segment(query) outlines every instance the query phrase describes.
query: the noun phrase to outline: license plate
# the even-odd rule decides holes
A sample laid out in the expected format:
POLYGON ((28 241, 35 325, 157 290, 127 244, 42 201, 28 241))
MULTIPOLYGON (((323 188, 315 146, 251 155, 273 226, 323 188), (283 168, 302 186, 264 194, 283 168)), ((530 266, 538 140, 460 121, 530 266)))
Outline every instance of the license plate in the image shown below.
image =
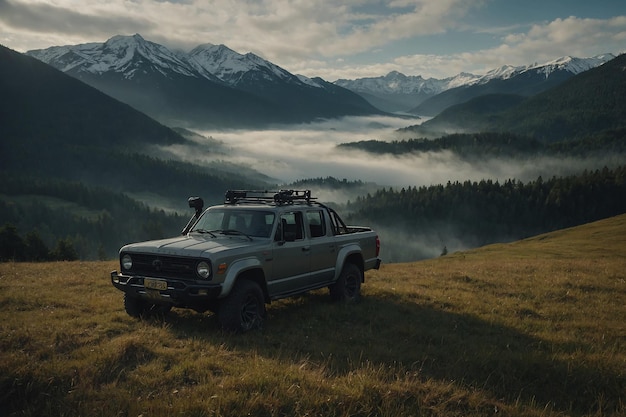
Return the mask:
POLYGON ((146 288, 160 290, 166 290, 167 288, 167 282, 168 281, 145 278, 144 281, 144 287, 146 288))

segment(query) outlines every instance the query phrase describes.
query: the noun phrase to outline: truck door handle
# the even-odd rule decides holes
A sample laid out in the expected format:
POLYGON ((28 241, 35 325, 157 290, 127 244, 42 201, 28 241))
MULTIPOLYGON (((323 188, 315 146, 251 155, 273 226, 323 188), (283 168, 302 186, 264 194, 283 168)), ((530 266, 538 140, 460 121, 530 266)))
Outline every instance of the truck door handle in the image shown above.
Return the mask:
POLYGON ((302 251, 305 252, 311 251, 310 250, 310 246, 304 246, 303 248, 302 246, 302 251))

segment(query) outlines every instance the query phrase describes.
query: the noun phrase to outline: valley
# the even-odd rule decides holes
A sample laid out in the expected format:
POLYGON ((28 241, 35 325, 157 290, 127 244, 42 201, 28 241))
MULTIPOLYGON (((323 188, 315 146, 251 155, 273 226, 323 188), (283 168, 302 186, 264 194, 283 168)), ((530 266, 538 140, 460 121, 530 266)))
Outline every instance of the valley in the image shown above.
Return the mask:
MULTIPOLYGON (((459 233, 453 225, 468 217, 444 208, 422 220, 431 226, 416 228, 415 215, 427 194, 431 206, 462 204, 459 199, 446 203, 450 187, 467 183, 465 200, 487 199, 477 185, 515 183, 520 190, 538 183, 547 187, 534 203, 548 207, 560 201, 586 208, 586 193, 578 202, 562 192, 581 179, 604 182, 602 175, 588 175, 608 170, 610 183, 617 190, 609 196, 611 210, 603 215, 614 215, 626 211, 626 203, 621 197, 624 184, 620 168, 625 164, 624 131, 625 94, 608 94, 626 89, 620 56, 602 65, 599 61, 555 87, 503 107, 489 95, 449 108, 433 118, 386 114, 365 105, 359 115, 345 109, 366 99, 339 86, 308 82, 254 56, 238 54, 228 48, 206 45, 196 50, 205 60, 192 67, 190 56, 177 55, 137 36, 115 37, 103 44, 52 48, 45 51, 57 64, 72 62, 66 74, 36 59, 1 48, 0 79, 8 100, 2 102, 0 204, 7 250, 0 258, 11 260, 27 235, 51 248, 71 243, 80 259, 107 259, 115 256, 120 246, 126 242, 176 235, 188 213, 186 198, 200 194, 208 204, 220 203, 227 189, 272 189, 300 187, 310 189, 321 201, 341 207, 351 221, 378 226, 383 242, 412 242, 387 245, 387 263, 428 258, 481 245, 527 237, 529 232, 502 233, 489 210, 473 211, 478 217, 470 220, 491 232, 459 233), (215 92, 202 97, 211 99, 203 104, 239 122, 219 125, 194 124, 192 118, 182 119, 170 112, 165 119, 181 122, 169 127, 98 90, 106 80, 110 93, 131 85, 145 100, 167 82, 189 106, 194 102, 180 83, 201 82, 221 90, 249 94, 257 87, 273 97, 289 109, 291 100, 308 101, 302 92, 321 94, 314 102, 331 111, 332 117, 322 117, 314 111, 298 121, 265 120, 264 126, 250 126, 243 118, 264 114, 215 104, 215 92), (96 66, 93 60, 110 50, 126 50, 117 66, 96 66), (371 196, 394 196, 384 199, 384 214, 371 211, 371 196), (241 80, 271 77, 273 87, 241 80), (349 107, 326 107, 322 102, 337 99, 349 107), (215 67, 209 62, 210 55, 220 64, 215 67), (405 201, 408 190, 416 201, 405 201), (471 123, 487 130, 468 129, 471 123), (398 214, 389 225, 390 212, 398 214)), ((534 234, 571 222, 544 221, 528 201, 516 209, 534 234), (535 230, 533 223, 545 225, 535 230)), ((600 218, 593 214, 576 221, 592 221, 600 218)), ((217 114, 202 110, 205 121, 217 114)), ((497 208, 507 210, 506 203, 499 202, 497 208)), ((589 190, 604 185, 590 183, 589 190)))

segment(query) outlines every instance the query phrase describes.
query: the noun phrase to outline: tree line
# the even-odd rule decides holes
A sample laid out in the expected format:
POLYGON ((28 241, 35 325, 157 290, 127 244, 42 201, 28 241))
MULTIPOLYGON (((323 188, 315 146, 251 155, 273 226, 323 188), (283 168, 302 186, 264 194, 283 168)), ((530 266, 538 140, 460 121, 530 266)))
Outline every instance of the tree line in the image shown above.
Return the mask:
MULTIPOLYGON (((527 183, 512 179, 502 182, 489 180, 457 182, 450 182, 446 184, 398 189, 384 188, 348 203, 349 219, 352 223, 365 222, 383 230, 401 225, 407 237, 427 234, 436 235, 441 251, 448 241, 462 242, 466 247, 475 247, 497 242, 516 240, 559 229, 579 225, 620 214, 626 213, 626 167, 622 166, 613 169, 605 168, 593 171, 585 171, 575 176, 555 177, 545 180, 541 177, 527 183)), ((398 252, 406 242, 397 242, 392 235, 387 244, 398 245, 398 252)), ((414 253, 412 257, 426 257, 414 253)))
POLYGON ((602 131, 580 139, 563 141, 552 143, 544 143, 532 137, 505 132, 488 132, 465 134, 450 134, 435 139, 419 138, 389 141, 371 140, 339 144, 339 148, 363 150, 375 154, 386 154, 401 155, 413 153, 451 151, 464 159, 477 159, 485 156, 519 158, 534 156, 578 156, 587 157, 598 154, 602 155, 620 153, 626 153, 626 128, 602 131))
POLYGON ((60 238, 53 249, 49 248, 37 231, 29 231, 23 238, 18 232, 16 226, 7 223, 0 228, 0 261, 28 261, 32 262, 51 261, 70 261, 77 260, 79 256, 72 240, 68 238, 60 238))

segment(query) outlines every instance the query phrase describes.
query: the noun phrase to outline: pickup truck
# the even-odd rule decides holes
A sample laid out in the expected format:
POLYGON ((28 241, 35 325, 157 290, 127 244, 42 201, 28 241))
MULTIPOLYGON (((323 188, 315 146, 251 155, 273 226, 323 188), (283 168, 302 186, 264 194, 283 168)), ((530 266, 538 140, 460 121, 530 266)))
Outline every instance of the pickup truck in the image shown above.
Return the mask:
POLYGON ((201 197, 190 197, 187 203, 196 211, 179 237, 129 244, 119 250, 120 271, 111 271, 111 283, 124 293, 124 306, 127 313, 135 317, 167 313, 172 307, 192 309, 200 313, 210 311, 216 313, 221 327, 226 331, 243 332, 260 327, 265 316, 265 303, 328 286, 332 300, 351 302, 359 299, 365 271, 380 268, 380 242, 376 233, 367 227, 347 226, 333 209, 317 201, 308 190, 257 191, 253 190, 230 190, 225 195, 224 204, 205 208, 201 197))

